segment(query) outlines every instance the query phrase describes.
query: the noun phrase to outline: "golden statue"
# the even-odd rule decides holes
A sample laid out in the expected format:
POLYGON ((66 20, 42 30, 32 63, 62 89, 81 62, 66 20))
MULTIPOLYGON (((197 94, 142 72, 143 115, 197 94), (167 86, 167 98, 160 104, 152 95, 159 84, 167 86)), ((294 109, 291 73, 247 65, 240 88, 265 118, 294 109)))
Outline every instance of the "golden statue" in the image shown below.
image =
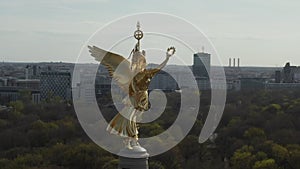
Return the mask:
POLYGON ((134 146, 139 146, 138 142, 138 128, 136 122, 136 118, 140 115, 145 111, 149 110, 150 104, 148 98, 148 88, 151 80, 167 63, 169 59, 175 52, 175 48, 173 47, 168 48, 166 54, 166 58, 157 68, 151 69, 146 69, 147 64, 145 57, 145 51, 140 51, 140 40, 143 36, 143 33, 140 29, 139 21, 137 25, 137 30, 135 31, 134 36, 138 41, 131 53, 132 57, 131 63, 126 59, 120 55, 103 50, 95 46, 88 46, 89 50, 91 54, 96 60, 101 62, 106 68, 109 72, 109 75, 116 81, 118 85, 128 96, 123 99, 124 108, 111 120, 107 128, 110 133, 115 134, 121 136, 125 138, 125 143, 126 147, 130 149, 134 146))

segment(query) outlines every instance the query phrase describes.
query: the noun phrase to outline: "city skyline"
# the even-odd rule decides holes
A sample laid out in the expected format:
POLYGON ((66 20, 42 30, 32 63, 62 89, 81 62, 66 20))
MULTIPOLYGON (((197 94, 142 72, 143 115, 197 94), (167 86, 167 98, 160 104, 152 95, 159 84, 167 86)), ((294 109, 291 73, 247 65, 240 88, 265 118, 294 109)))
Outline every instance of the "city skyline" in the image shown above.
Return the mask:
MULTIPOLYGON (((286 61, 286 62, 275 65, 242 65, 238 66, 236 60, 236 64, 234 67, 233 62, 233 60, 234 58, 232 58, 230 67, 229 65, 229 61, 223 65, 222 66, 211 64, 211 67, 219 67, 240 68, 256 68, 254 67, 263 68, 282 68, 288 63, 292 64, 290 65, 293 66, 300 66, 300 65, 296 65, 292 63, 294 62, 286 61)), ((90 64, 101 65, 98 63, 77 63, 73 62, 55 61, 35 61, 37 62, 29 61, 0 61, 0 64, 23 64, 27 65, 34 64, 39 64, 43 63, 48 64, 55 64, 59 63, 64 64, 90 64)), ((171 66, 188 66, 192 67, 193 65, 193 63, 189 64, 191 65, 175 64, 170 64, 166 65, 166 67, 171 66)), ((150 62, 149 65, 157 65, 159 64, 155 63, 150 62)), ((235 58, 235 59, 239 59, 237 58, 235 58)))
MULTIPOLYGON (((299 31, 300 25, 297 8, 300 4, 298 1, 290 0, 284 2, 277 0, 271 2, 251 1, 247 0, 239 1, 220 1, 216 2, 198 1, 193 1, 189 3, 182 3, 176 0, 171 3, 154 1, 141 3, 140 1, 123 2, 119 2, 111 0, 90 0, 86 1, 80 0, 73 1, 65 0, 43 1, 32 0, 24 2, 24 1, 17 0, 15 1, 5 1, 0 3, 1 22, 0 35, 2 38, 0 44, 2 48, 0 53, 1 61, 10 62, 46 62, 50 61, 59 62, 75 62, 80 49, 88 38, 91 35, 100 27, 117 18, 135 13, 153 11, 167 13, 181 17, 192 23, 206 34, 214 45, 224 66, 228 66, 228 58, 241 58, 241 66, 251 66, 282 67, 287 62, 291 62, 292 65, 300 65, 300 53, 297 46, 300 41, 300 35, 299 31)), ((185 61, 192 66, 192 57, 185 61)), ((201 46, 196 50, 201 51, 201 46)), ((211 64, 215 65, 213 59, 211 64)), ((124 51, 123 55, 128 55, 124 51)), ((212 55, 212 59, 216 56, 212 55)))

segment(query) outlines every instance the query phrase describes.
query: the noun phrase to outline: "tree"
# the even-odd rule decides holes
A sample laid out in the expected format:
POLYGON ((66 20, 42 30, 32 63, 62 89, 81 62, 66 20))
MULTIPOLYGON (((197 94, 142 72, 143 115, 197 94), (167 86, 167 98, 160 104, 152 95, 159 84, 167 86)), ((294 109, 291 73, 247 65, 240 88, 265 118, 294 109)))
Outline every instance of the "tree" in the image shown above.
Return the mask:
POLYGON ((13 109, 14 110, 10 112, 9 115, 9 119, 14 120, 12 121, 17 121, 22 115, 22 111, 24 108, 24 103, 22 101, 18 100, 17 101, 11 102, 9 103, 9 107, 10 105, 13 109))
POLYGON ((300 145, 296 144, 292 144, 294 145, 288 145, 287 148, 289 152, 288 161, 289 165, 294 169, 296 169, 300 168, 300 145))
POLYGON ((14 159, 14 162, 18 164, 18 165, 25 166, 35 167, 40 166, 43 164, 43 160, 44 160, 42 155, 40 154, 25 154, 27 155, 19 156, 18 157, 14 159))
POLYGON ((268 159, 264 160, 255 162, 254 167, 253 165, 253 169, 279 169, 279 168, 275 162, 275 160, 273 159, 268 159))
POLYGON ((256 161, 261 161, 267 159, 268 155, 264 152, 260 151, 256 153, 255 157, 256 161))
POLYGON ((140 124, 140 128, 139 133, 141 133, 140 137, 150 137, 155 136, 160 134, 164 131, 162 127, 156 122, 152 123, 146 124, 140 124))
POLYGON ((252 169, 252 167, 255 161, 255 156, 252 154, 253 148, 252 146, 243 146, 242 148, 237 150, 234 154, 233 156, 230 160, 232 167, 232 169, 252 169))
POLYGON ((249 143, 252 145, 256 146, 260 144, 266 140, 266 136, 264 130, 259 128, 253 127, 245 131, 244 136, 248 141, 249 139, 249 143))
POLYGON ((274 158, 279 164, 284 165, 285 161, 286 162, 289 155, 289 154, 288 150, 284 147, 280 145, 276 144, 273 144, 272 149, 272 154, 274 158))
POLYGON ((149 167, 149 168, 154 169, 165 169, 165 168, 160 162, 156 161, 152 162, 150 162, 149 167))
POLYGON ((102 169, 114 169, 118 168, 119 159, 118 161, 118 159, 114 159, 112 160, 107 162, 103 165, 102 169))
POLYGON ((23 103, 28 104, 32 103, 31 95, 31 91, 27 90, 21 90, 20 93, 20 99, 23 103))

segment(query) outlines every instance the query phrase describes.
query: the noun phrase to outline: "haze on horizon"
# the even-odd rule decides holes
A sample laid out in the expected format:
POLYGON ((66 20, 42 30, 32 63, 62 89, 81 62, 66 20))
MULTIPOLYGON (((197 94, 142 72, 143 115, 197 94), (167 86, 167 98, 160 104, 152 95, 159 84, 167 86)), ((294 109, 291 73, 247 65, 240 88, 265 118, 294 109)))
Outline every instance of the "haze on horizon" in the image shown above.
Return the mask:
MULTIPOLYGON (((11 1, 5 0, 0 2, 0 43, 1 47, 0 54, 0 61, 11 62, 39 62, 50 61, 75 62, 82 46, 91 35, 98 29, 114 19, 127 15, 140 12, 158 12, 169 13, 184 18, 196 26, 206 34, 215 46, 224 65, 228 65, 228 58, 241 58, 241 66, 277 66, 282 67, 287 62, 291 62, 291 65, 300 65, 300 53, 298 45, 300 42, 300 12, 298 9, 300 6, 300 1, 294 0, 269 0, 265 1, 255 0, 226 0, 212 1, 196 0, 184 2, 178 0, 168 1, 140 1, 134 0, 130 1, 102 0, 28 0, 27 1, 17 0, 11 1)), ((188 64, 192 64, 190 60, 186 60, 188 64)), ((201 51, 201 46, 199 46, 199 51, 201 51)))

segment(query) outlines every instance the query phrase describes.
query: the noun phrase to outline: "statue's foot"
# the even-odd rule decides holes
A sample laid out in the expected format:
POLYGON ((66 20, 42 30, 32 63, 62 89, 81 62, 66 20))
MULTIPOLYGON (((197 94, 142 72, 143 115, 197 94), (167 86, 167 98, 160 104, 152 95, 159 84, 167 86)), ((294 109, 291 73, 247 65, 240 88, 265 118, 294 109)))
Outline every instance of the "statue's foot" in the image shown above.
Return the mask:
POLYGON ((138 139, 137 138, 133 138, 131 141, 131 145, 132 147, 135 146, 140 146, 139 142, 138 144, 138 139))
POLYGON ((129 149, 133 149, 131 145, 131 140, 129 139, 124 139, 125 148, 129 149))
POLYGON ((133 147, 129 144, 128 146, 127 144, 125 148, 129 149, 133 149, 133 147))

